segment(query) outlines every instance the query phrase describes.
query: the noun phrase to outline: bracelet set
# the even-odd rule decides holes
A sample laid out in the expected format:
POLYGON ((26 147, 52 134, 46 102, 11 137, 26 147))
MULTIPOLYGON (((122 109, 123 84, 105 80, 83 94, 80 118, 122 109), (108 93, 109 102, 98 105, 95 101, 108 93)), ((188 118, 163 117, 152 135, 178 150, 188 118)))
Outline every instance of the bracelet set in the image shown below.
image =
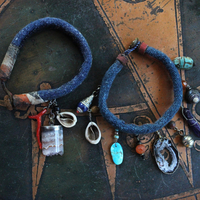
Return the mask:
MULTIPOLYGON (((115 129, 114 138, 114 142, 110 149, 113 162, 117 165, 121 164, 123 160, 123 150, 121 145, 117 142, 119 138, 119 132, 131 134, 138 138, 138 136, 150 133, 156 133, 158 137, 154 144, 153 149, 156 162, 159 168, 163 173, 170 174, 174 172, 178 167, 179 163, 179 154, 174 144, 162 134, 160 130, 165 126, 174 130, 183 137, 183 145, 191 148, 194 142, 190 136, 186 136, 183 130, 178 130, 175 123, 172 119, 179 110, 182 107, 182 112, 184 117, 187 121, 193 132, 200 137, 200 126, 189 110, 181 106, 183 99, 183 89, 184 89, 187 101, 190 103, 198 103, 200 99, 199 92, 191 88, 186 82, 181 80, 177 67, 181 69, 190 69, 193 65, 193 61, 187 57, 182 57, 176 58, 173 63, 166 54, 160 51, 143 43, 137 39, 132 42, 129 48, 117 57, 115 62, 112 64, 103 77, 101 85, 88 97, 84 99, 78 104, 77 113, 89 112, 89 122, 85 132, 86 139, 92 144, 98 144, 101 139, 101 132, 98 126, 92 119, 92 113, 100 112, 104 119, 112 125, 115 129), (128 124, 124 121, 119 119, 111 113, 107 105, 107 100, 111 86, 117 75, 128 62, 128 56, 133 50, 145 56, 147 55, 162 62, 168 71, 172 80, 174 99, 172 104, 163 115, 155 123, 139 125, 133 124, 128 124), (166 161, 162 152, 165 148, 171 157, 171 162, 169 163, 166 161), (91 106, 94 98, 98 98, 98 106, 91 106)), ((63 131, 63 127, 69 128, 74 126, 77 122, 76 115, 70 112, 60 112, 56 99, 68 94, 75 90, 84 81, 88 74, 92 64, 92 58, 91 51, 87 42, 83 35, 75 28, 64 20, 48 17, 34 21, 26 26, 15 36, 8 49, 0 68, 0 77, 3 88, 7 94, 4 98, 6 106, 10 110, 22 105, 34 105, 49 102, 47 106, 39 114, 32 116, 28 116, 28 118, 37 120, 37 136, 38 145, 44 155, 48 156, 57 155, 63 155, 64 151, 63 131), (6 87, 5 82, 9 79, 20 49, 23 45, 23 42, 31 35, 45 29, 56 29, 63 32, 67 35, 70 36, 79 48, 84 60, 78 74, 71 80, 58 88, 53 89, 36 91, 24 94, 12 94, 6 87), (49 113, 49 126, 41 126, 42 117, 45 113, 49 113), (56 118, 60 125, 55 125, 56 118)), ((138 139, 138 144, 135 151, 142 156, 145 152, 145 148, 138 139)))

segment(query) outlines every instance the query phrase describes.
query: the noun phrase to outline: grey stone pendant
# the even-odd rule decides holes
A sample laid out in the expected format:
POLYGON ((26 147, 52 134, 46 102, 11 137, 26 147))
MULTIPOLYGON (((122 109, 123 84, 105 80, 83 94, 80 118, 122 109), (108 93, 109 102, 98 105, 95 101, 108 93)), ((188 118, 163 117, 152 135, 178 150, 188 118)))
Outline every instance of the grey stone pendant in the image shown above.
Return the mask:
POLYGON ((179 155, 178 151, 175 147, 171 142, 171 141, 164 137, 161 137, 159 134, 159 138, 154 144, 153 149, 156 162, 158 167, 163 173, 168 174, 173 174, 177 169, 179 165, 179 155))
POLYGON ((43 155, 48 156, 59 155, 63 155, 64 151, 64 146, 63 148, 64 143, 63 138, 63 129, 61 125, 53 125, 49 126, 42 126, 41 128, 42 146, 42 151, 43 155))

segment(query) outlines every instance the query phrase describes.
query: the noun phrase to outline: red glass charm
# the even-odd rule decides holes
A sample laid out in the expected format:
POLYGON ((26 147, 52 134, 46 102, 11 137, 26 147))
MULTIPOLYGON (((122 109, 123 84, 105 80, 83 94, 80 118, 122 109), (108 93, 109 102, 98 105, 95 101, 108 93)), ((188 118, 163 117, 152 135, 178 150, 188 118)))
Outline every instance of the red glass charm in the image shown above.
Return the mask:
POLYGON ((145 153, 146 149, 144 145, 142 144, 140 144, 136 146, 136 152, 141 155, 145 153))
POLYGON ((184 80, 182 80, 183 91, 184 90, 186 90, 187 85, 188 85, 186 81, 184 80))

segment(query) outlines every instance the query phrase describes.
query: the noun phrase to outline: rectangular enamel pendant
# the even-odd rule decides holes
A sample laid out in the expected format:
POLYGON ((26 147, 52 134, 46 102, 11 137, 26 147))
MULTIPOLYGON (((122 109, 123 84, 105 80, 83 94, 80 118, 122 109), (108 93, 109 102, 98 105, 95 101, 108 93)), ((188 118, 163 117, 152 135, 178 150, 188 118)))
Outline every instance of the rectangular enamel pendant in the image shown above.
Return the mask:
POLYGON ((59 155, 63 155, 64 151, 64 149, 63 144, 64 146, 63 137, 63 127, 60 125, 55 125, 51 126, 42 126, 41 128, 42 146, 42 151, 43 155, 48 156, 59 155))

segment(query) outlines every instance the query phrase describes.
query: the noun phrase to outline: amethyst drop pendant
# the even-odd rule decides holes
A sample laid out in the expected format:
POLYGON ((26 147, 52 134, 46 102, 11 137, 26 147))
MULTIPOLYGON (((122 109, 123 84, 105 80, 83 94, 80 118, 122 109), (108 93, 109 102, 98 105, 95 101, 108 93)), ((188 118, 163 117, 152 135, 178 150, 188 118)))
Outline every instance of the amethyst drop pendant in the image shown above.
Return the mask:
POLYGON ((192 132, 198 137, 200 137, 200 125, 196 119, 194 117, 190 110, 187 108, 182 107, 182 114, 184 118, 185 118, 188 123, 188 125, 192 132))

